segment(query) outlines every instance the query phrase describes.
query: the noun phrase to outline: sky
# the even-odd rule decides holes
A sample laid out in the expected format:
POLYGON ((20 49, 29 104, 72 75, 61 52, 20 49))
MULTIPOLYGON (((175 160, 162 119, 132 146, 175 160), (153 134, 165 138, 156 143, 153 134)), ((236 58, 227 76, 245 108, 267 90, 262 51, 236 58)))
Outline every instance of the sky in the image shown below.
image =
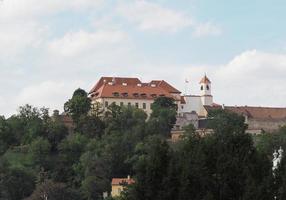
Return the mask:
POLYGON ((9 116, 16 113, 18 107, 27 103, 39 107, 48 107, 51 111, 55 109, 63 110, 63 105, 71 96, 74 90, 80 87, 88 92, 101 76, 139 77, 144 83, 154 79, 165 80, 186 94, 199 94, 199 88, 198 83, 205 73, 211 79, 214 101, 218 104, 286 107, 286 28, 285 24, 286 12, 286 0, 242 0, 238 1, 230 0, 151 0, 18 0, 0 0, 0 115, 9 116), (186 78, 190 83, 185 83, 186 78))

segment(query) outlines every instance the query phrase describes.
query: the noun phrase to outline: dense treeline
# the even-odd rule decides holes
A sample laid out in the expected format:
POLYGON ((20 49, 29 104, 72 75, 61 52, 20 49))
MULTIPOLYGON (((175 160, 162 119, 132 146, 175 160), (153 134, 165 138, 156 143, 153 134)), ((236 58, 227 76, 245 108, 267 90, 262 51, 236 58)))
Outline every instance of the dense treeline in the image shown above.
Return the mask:
POLYGON ((127 188, 118 199, 125 200, 188 200, 222 200, 226 199, 249 200, 277 199, 285 199, 286 193, 286 162, 282 162, 274 178, 272 170, 271 155, 274 149, 280 146, 286 147, 286 129, 282 128, 275 134, 263 134, 254 138, 245 133, 246 128, 243 117, 224 111, 215 111, 209 114, 209 127, 213 129, 214 133, 203 137, 195 132, 192 126, 185 127, 185 132, 182 140, 176 143, 168 142, 170 131, 176 120, 176 106, 171 98, 160 97, 152 105, 152 114, 148 118, 145 112, 134 107, 120 107, 112 104, 104 114, 99 104, 92 105, 85 91, 78 88, 64 106, 65 112, 72 117, 75 124, 74 133, 70 134, 58 115, 50 116, 47 108, 38 109, 28 105, 19 108, 18 114, 12 116, 7 119, 0 117, 0 199, 11 200, 18 200, 22 199, 31 200, 93 200, 102 199, 103 192, 111 192, 111 179, 115 177, 126 177, 131 174, 136 182, 127 188))

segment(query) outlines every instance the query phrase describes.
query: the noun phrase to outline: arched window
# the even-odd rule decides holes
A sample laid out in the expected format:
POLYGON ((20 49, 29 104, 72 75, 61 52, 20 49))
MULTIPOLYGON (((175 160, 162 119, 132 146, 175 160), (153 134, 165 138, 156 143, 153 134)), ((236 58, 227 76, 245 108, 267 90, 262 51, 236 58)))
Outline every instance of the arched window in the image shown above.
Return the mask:
POLYGON ((210 89, 208 84, 206 87, 207 91, 208 90, 210 89))
POLYGON ((201 87, 201 90, 203 90, 203 84, 201 87))

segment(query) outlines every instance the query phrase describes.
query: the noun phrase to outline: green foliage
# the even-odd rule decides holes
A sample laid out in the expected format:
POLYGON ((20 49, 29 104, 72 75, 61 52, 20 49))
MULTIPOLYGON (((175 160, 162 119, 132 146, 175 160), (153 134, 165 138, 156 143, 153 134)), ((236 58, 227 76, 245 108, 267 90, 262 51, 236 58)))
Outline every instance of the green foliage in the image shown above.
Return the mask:
POLYGON ((134 199, 140 200, 144 200, 161 199, 161 195, 164 190, 164 185, 162 184, 165 177, 168 172, 168 167, 170 159, 170 152, 168 144, 164 141, 158 137, 152 136, 146 140, 146 142, 139 144, 136 149, 135 163, 134 167, 136 175, 136 182, 133 190, 134 194, 133 195, 134 199))
POLYGON ((9 164, 10 167, 15 168, 19 168, 30 167, 32 166, 34 162, 31 155, 32 154, 19 152, 15 152, 12 150, 8 150, 3 156, 4 160, 5 158, 9 164))
POLYGON ((166 97, 158 97, 154 102, 151 107, 152 111, 150 118, 148 121, 147 126, 147 130, 148 134, 158 134, 167 137, 170 135, 170 132, 176 122, 177 109, 177 105, 175 104, 174 99, 166 97))
POLYGON ((114 104, 110 105, 107 112, 103 113, 101 107, 94 107, 93 113, 90 111, 91 103, 85 90, 78 89, 74 92, 73 96, 65 105, 65 110, 73 119, 76 125, 76 132, 69 135, 67 129, 60 121, 60 117, 49 117, 48 110, 44 108, 40 109, 27 105, 20 107, 19 113, 7 119, 0 117, 0 199, 22 199, 28 197, 29 200, 42 199, 48 194, 48 199, 88 200, 101 199, 103 192, 111 192, 111 178, 121 178, 131 174, 136 183, 127 187, 120 197, 114 198, 120 200, 185 200, 189 199, 198 200, 228 199, 237 200, 264 200, 273 199, 275 193, 279 199, 285 199, 286 189, 286 162, 282 162, 274 180, 271 168, 271 155, 274 149, 281 146, 286 150, 286 127, 282 128, 274 134, 264 134, 254 137, 255 145, 251 136, 245 133, 246 126, 243 117, 224 110, 217 110, 208 114, 208 127, 214 130, 213 134, 201 136, 192 125, 184 126, 184 134, 181 141, 171 146, 166 141, 175 122, 177 106, 172 98, 158 97, 152 105, 152 113, 149 119, 143 110, 133 107, 121 107, 114 104))
POLYGON ((86 116, 90 110, 91 108, 91 101, 88 97, 88 94, 83 90, 79 88, 80 89, 75 90, 75 91, 73 94, 72 98, 65 103, 64 108, 65 112, 71 115, 75 123, 78 123, 78 121, 82 115, 86 116))
POLYGON ((2 116, 0 116, 0 155, 4 153, 8 148, 9 146, 14 144, 17 143, 15 136, 12 134, 11 129, 5 118, 2 116))
POLYGON ((80 194, 75 190, 67 187, 64 183, 57 183, 50 180, 48 180, 39 185, 37 187, 33 193, 30 197, 25 199, 26 200, 44 200, 48 199, 55 200, 80 200, 82 199, 80 194))
POLYGON ((34 164, 40 168, 47 168, 49 165, 49 155, 51 150, 51 146, 48 140, 43 138, 39 137, 32 142, 30 146, 30 150, 29 151, 32 157, 34 164))
POLYGON ((88 139, 85 135, 76 134, 69 137, 68 137, 61 142, 59 146, 59 154, 55 167, 53 174, 53 178, 58 182, 66 182, 73 186, 78 186, 80 185, 80 181, 75 173, 76 168, 81 156, 84 152, 87 144, 88 143, 88 139))
POLYGON ((19 168, 11 168, 13 169, 8 169, 6 173, 1 178, 1 183, 2 187, 1 188, 2 198, 4 198, 8 200, 17 200, 22 199, 30 195, 33 191, 35 187, 35 179, 34 175, 27 171, 27 170, 19 168))
POLYGON ((261 152, 268 154, 270 156, 272 156, 273 151, 274 152, 275 148, 276 150, 280 148, 280 146, 284 149, 286 149, 286 126, 283 126, 277 131, 273 133, 264 133, 257 135, 254 136, 255 145, 257 149, 261 152))
POLYGON ((47 126, 47 131, 46 135, 45 135, 51 145, 51 149, 53 152, 58 150, 58 146, 61 142, 64 138, 65 139, 68 134, 68 130, 61 122, 57 121, 49 121, 48 125, 47 126))
POLYGON ((245 128, 243 119, 239 116, 228 112, 221 111, 212 114, 210 124, 214 130, 214 134, 202 137, 194 132, 191 126, 186 128, 186 132, 190 134, 180 142, 179 148, 174 149, 170 149, 167 144, 162 141, 158 138, 151 138, 144 143, 138 145, 134 162, 136 182, 122 197, 129 200, 136 199, 158 199, 167 200, 176 199, 181 200, 190 199, 194 200, 209 199, 231 199, 236 200, 265 199, 273 199, 273 180, 271 168, 271 164, 266 155, 258 152, 253 145, 252 137, 244 132, 245 128))
POLYGON ((105 128, 105 124, 100 117, 99 117, 95 115, 87 115, 85 116, 83 115, 79 118, 77 126, 77 130, 85 135, 90 138, 92 138, 101 137, 104 133, 105 128))
POLYGON ((247 128, 247 126, 244 122, 245 120, 243 116, 230 111, 218 109, 219 110, 214 110, 209 112, 208 115, 208 125, 207 123, 208 128, 213 129, 215 133, 224 134, 237 134, 244 133, 247 128))

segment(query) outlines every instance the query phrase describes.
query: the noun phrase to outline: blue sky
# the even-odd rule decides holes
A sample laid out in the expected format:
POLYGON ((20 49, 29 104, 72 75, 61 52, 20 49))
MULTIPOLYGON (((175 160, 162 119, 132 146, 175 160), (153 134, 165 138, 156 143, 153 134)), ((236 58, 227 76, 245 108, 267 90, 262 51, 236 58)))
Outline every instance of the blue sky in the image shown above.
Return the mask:
POLYGON ((198 81, 206 72, 212 81, 214 98, 217 103, 229 105, 286 106, 285 100, 286 70, 286 26, 284 25, 286 2, 281 0, 254 0, 250 1, 244 0, 237 1, 227 0, 182 0, 178 1, 164 0, 45 0, 38 1, 34 0, 5 0, 0 3, 0 90, 0 112, 7 116, 16 112, 17 107, 26 103, 62 110, 62 106, 76 88, 81 87, 88 91, 101 76, 131 76, 138 77, 145 81, 153 79, 165 79, 183 92, 190 94, 198 93, 198 81), (191 82, 187 85, 183 84, 185 79, 191 82))

